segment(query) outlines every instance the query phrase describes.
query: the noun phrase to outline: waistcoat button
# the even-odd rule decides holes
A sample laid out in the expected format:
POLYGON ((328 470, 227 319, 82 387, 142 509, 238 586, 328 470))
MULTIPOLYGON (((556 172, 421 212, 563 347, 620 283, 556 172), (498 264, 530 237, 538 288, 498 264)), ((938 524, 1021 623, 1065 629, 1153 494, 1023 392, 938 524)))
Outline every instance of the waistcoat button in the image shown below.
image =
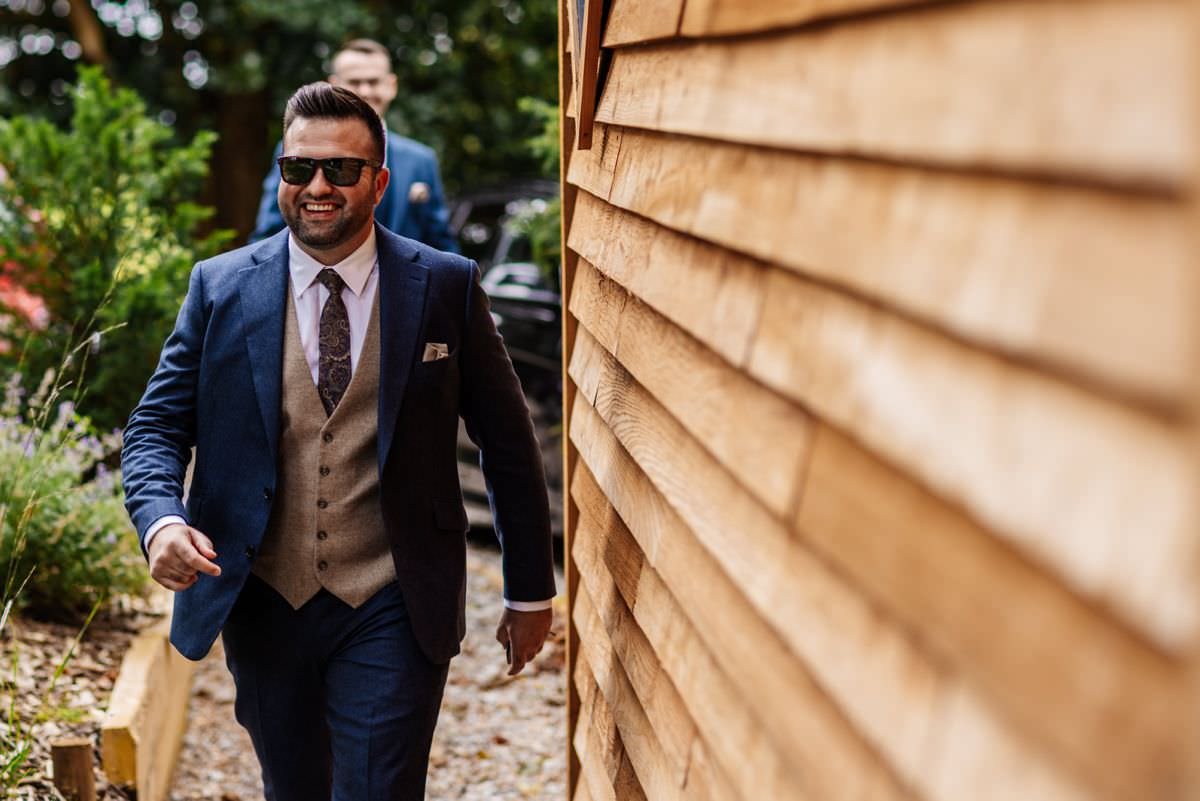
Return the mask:
POLYGON ((333 441, 333 437, 332 433, 327 432, 322 435, 322 439, 324 443, 329 443, 333 441))
POLYGON ((327 508, 328 502, 324 499, 318 499, 317 504, 318 508, 323 509, 327 508))
POLYGON ((322 465, 319 469, 319 474, 322 476, 328 476, 331 472, 329 466, 322 465))
POLYGON ((328 536, 327 532, 323 530, 319 530, 317 533, 318 540, 326 540, 328 536))
POLYGON ((319 571, 323 571, 327 569, 328 565, 326 561, 323 560, 318 563, 317 567, 319 571))

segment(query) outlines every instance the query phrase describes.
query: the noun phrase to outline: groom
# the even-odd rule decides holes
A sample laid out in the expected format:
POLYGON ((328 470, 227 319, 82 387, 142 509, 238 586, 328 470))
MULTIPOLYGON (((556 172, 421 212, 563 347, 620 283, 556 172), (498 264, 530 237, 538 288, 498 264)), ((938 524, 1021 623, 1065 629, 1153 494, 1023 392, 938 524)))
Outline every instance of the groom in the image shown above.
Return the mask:
POLYGON ((220 632, 237 689, 236 714, 255 744, 269 801, 417 801, 423 798, 427 760, 448 666, 464 633, 466 519, 457 477, 456 436, 459 415, 479 447, 503 550, 505 610, 497 630, 515 675, 541 649, 550 625, 554 588, 548 506, 540 458, 525 402, 470 261, 397 236, 374 224, 371 216, 388 183, 382 127, 372 107, 348 90, 321 83, 300 88, 286 106, 278 199, 288 231, 196 265, 174 330, 125 432, 122 460, 127 505, 158 583, 176 592, 171 640, 185 657, 200 659, 220 632), (186 505, 180 499, 192 448, 196 462, 186 505))

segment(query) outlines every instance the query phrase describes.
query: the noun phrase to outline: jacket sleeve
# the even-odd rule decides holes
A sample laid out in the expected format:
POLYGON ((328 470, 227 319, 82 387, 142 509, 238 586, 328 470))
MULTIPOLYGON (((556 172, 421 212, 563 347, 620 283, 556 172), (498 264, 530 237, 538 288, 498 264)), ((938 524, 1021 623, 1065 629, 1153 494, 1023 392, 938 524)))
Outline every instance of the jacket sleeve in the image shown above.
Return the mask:
POLYGON ((469 435, 480 448, 480 462, 487 484, 495 528, 503 551, 504 598, 513 602, 543 601, 555 595, 549 504, 540 450, 522 389, 504 345, 491 316, 487 297, 479 284, 479 271, 472 261, 468 287, 466 328, 460 352, 461 385, 460 408, 469 435))
POLYGON ((121 461, 126 508, 142 542, 151 523, 166 515, 187 516, 182 500, 184 478, 196 437, 195 433, 198 379, 205 323, 203 274, 199 264, 192 272, 187 293, 173 330, 163 347, 158 364, 141 399, 131 415, 124 433, 121 461))
POLYGON ((283 229, 284 223, 278 205, 277 193, 280 182, 279 171, 276 164, 277 160, 282 154, 282 141, 276 145, 271 162, 262 184, 263 189, 255 224, 255 229, 249 238, 249 242, 256 242, 266 238, 283 229))

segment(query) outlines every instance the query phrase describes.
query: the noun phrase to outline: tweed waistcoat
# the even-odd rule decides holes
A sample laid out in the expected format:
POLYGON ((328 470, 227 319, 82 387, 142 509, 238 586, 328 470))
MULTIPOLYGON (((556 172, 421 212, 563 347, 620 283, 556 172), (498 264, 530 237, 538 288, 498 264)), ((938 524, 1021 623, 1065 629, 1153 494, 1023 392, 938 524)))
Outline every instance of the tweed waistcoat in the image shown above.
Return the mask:
POLYGON ((289 290, 284 344, 277 488, 271 516, 253 571, 298 609, 323 587, 355 609, 397 577, 382 518, 377 461, 378 390, 380 349, 378 292, 375 300, 359 360, 348 388, 330 417, 326 416, 302 348, 293 298, 289 290))

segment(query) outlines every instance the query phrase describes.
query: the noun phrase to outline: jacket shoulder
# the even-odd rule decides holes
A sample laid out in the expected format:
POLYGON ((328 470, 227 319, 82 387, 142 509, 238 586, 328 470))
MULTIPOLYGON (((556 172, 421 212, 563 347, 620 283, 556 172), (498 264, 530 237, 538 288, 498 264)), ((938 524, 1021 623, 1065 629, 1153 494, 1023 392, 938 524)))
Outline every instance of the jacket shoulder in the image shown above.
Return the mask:
POLYGON ((424 159, 436 160, 435 151, 430 147, 417 141, 389 131, 388 136, 388 147, 390 153, 404 156, 417 157, 424 159))
POLYGON ((266 254, 286 246, 287 228, 265 239, 245 245, 198 262, 195 267, 201 274, 206 286, 216 286, 233 279, 237 272, 246 267, 264 261, 266 254))

